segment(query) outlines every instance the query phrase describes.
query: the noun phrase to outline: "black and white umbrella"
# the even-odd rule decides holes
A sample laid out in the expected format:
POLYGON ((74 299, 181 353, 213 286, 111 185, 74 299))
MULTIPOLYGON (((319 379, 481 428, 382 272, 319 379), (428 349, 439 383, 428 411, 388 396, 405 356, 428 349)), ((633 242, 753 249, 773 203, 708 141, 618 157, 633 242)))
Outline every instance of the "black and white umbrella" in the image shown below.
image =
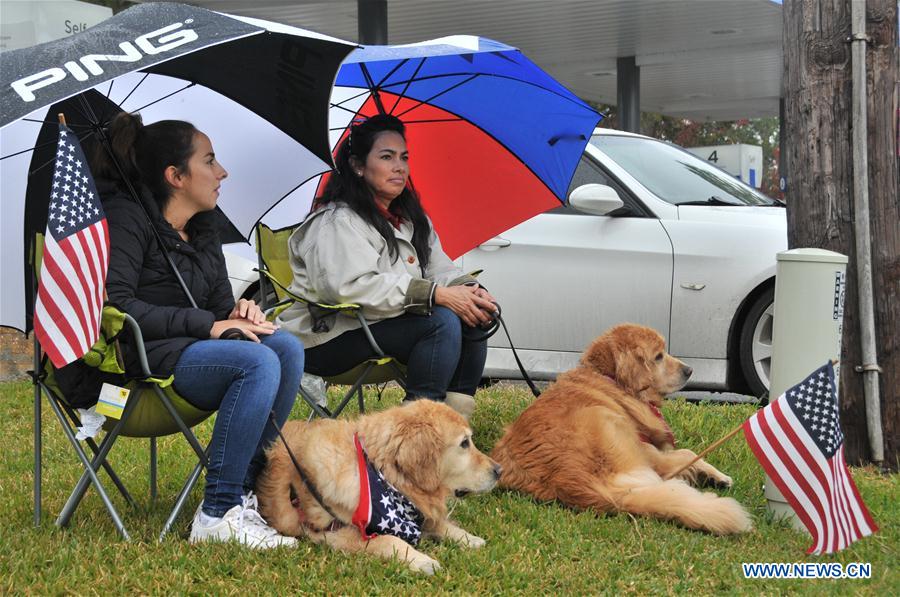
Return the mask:
POLYGON ((61 40, 0 54, 0 181, 3 283, 0 287, 0 325, 30 329, 30 278, 25 259, 32 233, 45 230, 48 197, 38 191, 52 174, 52 163, 39 158, 41 146, 48 142, 47 130, 56 130, 55 107, 65 100, 67 120, 80 138, 90 143, 118 109, 140 113, 147 124, 162 119, 188 120, 211 137, 217 156, 231 176, 224 182, 219 206, 243 238, 249 235, 254 224, 275 204, 301 184, 333 167, 328 132, 329 95, 341 61, 356 45, 282 24, 223 14, 177 3, 145 3, 131 8, 86 31, 61 40))

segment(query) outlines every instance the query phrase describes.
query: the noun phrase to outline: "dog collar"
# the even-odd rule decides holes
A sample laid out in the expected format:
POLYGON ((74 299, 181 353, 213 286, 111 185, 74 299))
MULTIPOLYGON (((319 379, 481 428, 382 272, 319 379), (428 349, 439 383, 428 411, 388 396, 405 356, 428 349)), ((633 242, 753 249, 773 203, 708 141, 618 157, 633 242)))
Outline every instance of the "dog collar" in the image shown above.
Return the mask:
POLYGON ((295 508, 300 519, 302 525, 313 532, 320 533, 329 532, 333 532, 338 530, 346 525, 336 518, 333 518, 330 524, 323 528, 318 528, 310 522, 304 510, 301 508, 299 498, 295 497, 291 500, 291 505, 295 508))
MULTIPOLYGON (((676 443, 673 431, 666 421, 658 407, 650 403, 644 403, 656 417, 662 421, 666 432, 667 438, 674 448, 676 443)), ((642 433, 639 433, 640 440, 646 443, 651 443, 648 435, 642 433)))
MULTIPOLYGON (((671 443, 674 448, 676 443, 673 431, 666 421, 658 407, 651 403, 640 401, 645 404, 656 417, 662 421, 667 435, 667 438, 671 443)), ((639 432, 639 437, 642 442, 647 443, 652 443, 648 435, 639 432)), ((602 373, 601 375, 618 386, 618 382, 612 377, 602 373)))

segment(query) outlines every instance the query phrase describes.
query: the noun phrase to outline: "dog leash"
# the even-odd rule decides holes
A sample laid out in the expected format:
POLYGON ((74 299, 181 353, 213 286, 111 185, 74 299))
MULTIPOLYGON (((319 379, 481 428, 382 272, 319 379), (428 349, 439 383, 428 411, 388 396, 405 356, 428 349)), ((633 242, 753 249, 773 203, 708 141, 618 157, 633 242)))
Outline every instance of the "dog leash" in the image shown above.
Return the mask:
POLYGON ((511 339, 508 329, 502 317, 501 309, 499 304, 495 303, 495 310, 491 315, 490 323, 484 326, 464 327, 464 339, 469 342, 480 342, 485 341, 491 337, 502 327, 506 335, 515 360, 522 375, 524 380, 528 385, 536 398, 540 396, 540 392, 525 369, 519 357, 511 339))
POLYGON ((321 495, 316 489, 309 476, 303 469, 294 455, 276 422, 274 411, 270 411, 269 420, 275 429, 284 446, 302 482, 307 490, 324 510, 336 521, 342 522, 340 518, 328 507, 321 495))
POLYGON ((525 381, 530 388, 535 398, 539 397, 541 393, 537 388, 525 369, 519 357, 511 339, 507 326, 501 315, 498 313, 497 318, 502 326, 507 338, 515 360, 525 381))

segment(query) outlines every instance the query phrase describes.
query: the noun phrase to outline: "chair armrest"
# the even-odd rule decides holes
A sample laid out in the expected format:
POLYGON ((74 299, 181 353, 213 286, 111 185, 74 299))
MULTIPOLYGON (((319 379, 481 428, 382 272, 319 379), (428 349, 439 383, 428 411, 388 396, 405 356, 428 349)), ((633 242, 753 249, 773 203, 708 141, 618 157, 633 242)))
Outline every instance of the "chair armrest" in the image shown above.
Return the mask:
POLYGON ((353 303, 330 304, 313 301, 296 294, 286 287, 265 268, 253 268, 282 290, 288 297, 266 311, 267 319, 272 320, 292 304, 298 301, 310 305, 314 305, 324 310, 335 311, 357 319, 371 347, 378 357, 385 358, 385 353, 380 347, 372 334, 367 321, 363 315, 361 306, 353 303))
POLYGON ((307 304, 312 304, 324 309, 343 313, 350 316, 355 316, 361 309, 360 305, 352 303, 344 303, 332 304, 313 301, 295 293, 285 286, 265 268, 254 268, 254 270, 264 276, 284 292, 289 298, 281 301, 267 311, 267 317, 272 311, 276 315, 281 312, 294 302, 298 301, 307 304))
POLYGON ((143 337, 139 326, 135 319, 123 311, 125 323, 132 335, 134 345, 141 369, 141 373, 144 378, 151 378, 152 374, 149 368, 143 337))

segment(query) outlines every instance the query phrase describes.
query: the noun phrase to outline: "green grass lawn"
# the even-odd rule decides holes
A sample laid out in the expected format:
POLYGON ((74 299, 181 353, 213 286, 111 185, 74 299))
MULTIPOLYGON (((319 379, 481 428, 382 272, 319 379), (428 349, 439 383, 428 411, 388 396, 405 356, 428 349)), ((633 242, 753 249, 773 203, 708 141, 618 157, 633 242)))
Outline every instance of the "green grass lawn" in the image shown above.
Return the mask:
MULTIPOLYGON (((299 548, 260 552, 225 544, 193 546, 184 539, 201 491, 197 486, 172 534, 161 545, 154 540, 192 463, 192 453, 180 436, 160 440, 160 497, 151 504, 146 487, 149 452, 146 440, 122 439, 114 449, 112 461, 142 508, 134 511, 114 496, 134 540, 121 542, 97 494, 90 490, 68 529, 60 530, 52 523, 82 470, 50 410, 44 407, 44 515, 41 527, 33 527, 32 493, 32 391, 29 383, 0 383, 3 467, 0 473, 0 593, 71 594, 189 593, 198 594, 289 594, 303 591, 334 594, 390 593, 540 594, 653 593, 804 593, 900 595, 900 577, 897 572, 900 475, 885 476, 868 469, 852 469, 858 487, 881 531, 832 556, 806 556, 810 538, 767 516, 762 490, 763 474, 740 435, 712 454, 708 460, 735 479, 735 486, 726 493, 748 507, 757 529, 740 537, 720 538, 684 529, 670 523, 621 515, 605 517, 567 509, 555 503, 539 503, 526 496, 503 490, 455 502, 452 513, 462 527, 488 540, 486 547, 473 551, 452 544, 422 543, 420 548, 442 563, 443 569, 432 577, 416 574, 396 562, 341 554, 302 540, 299 548), (870 562, 872 578, 865 580, 752 580, 743 578, 741 562, 870 562)), ((698 451, 750 416, 752 405, 696 405, 670 400, 663 409, 681 445, 698 451)), ((487 453, 503 430, 532 399, 524 387, 500 384, 480 391, 473 426, 477 445, 487 453)), ((371 401, 372 408, 383 408, 399 401, 399 392, 388 389, 381 404, 371 401)), ((197 428, 202 441, 208 438, 212 427, 210 421, 197 428)), ((304 416, 304 409, 298 405, 294 416, 304 416)))

